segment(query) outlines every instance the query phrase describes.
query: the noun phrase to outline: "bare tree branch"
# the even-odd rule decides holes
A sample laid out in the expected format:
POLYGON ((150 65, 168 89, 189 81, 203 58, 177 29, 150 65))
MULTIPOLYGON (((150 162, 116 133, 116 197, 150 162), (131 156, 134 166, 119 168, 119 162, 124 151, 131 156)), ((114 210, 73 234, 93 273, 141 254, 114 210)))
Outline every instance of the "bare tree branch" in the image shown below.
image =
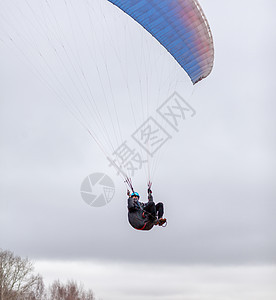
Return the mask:
POLYGON ((82 285, 78 285, 75 281, 69 281, 65 284, 60 283, 60 280, 55 280, 49 289, 49 300, 95 300, 93 293, 91 290, 85 291, 82 285))
POLYGON ((40 275, 34 275, 33 272, 34 268, 32 263, 26 258, 22 258, 9 251, 4 251, 0 249, 0 300, 8 300, 35 299, 33 300, 41 299, 44 291, 44 286, 42 278, 40 275))
POLYGON ((47 290, 45 289, 42 277, 38 274, 34 274, 34 268, 32 262, 27 258, 22 258, 9 251, 4 251, 0 249, 0 300, 95 300, 92 290, 86 291, 81 284, 77 284, 74 280, 68 281, 65 285, 58 280, 54 281, 47 290))

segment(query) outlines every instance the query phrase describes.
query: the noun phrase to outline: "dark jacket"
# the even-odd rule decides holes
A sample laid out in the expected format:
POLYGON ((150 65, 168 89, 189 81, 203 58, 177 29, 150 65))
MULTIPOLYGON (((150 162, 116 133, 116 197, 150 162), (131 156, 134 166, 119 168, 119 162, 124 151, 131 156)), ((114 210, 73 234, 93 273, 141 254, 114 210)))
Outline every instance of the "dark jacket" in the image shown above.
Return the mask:
MULTIPOLYGON (((144 213, 143 209, 147 204, 134 199, 130 197, 128 199, 128 218, 129 222, 133 228, 140 230, 150 230, 154 226, 154 222, 155 220, 151 218, 149 218, 149 216, 145 211, 144 213)), ((153 198, 151 194, 149 194, 148 199, 149 202, 153 202, 153 198)))

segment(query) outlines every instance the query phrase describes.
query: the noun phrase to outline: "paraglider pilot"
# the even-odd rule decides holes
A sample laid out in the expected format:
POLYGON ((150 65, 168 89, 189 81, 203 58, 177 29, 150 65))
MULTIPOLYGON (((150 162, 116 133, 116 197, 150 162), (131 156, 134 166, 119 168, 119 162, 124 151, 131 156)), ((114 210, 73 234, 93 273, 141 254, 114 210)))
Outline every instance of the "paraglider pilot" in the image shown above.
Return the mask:
POLYGON ((149 184, 148 193, 148 202, 144 203, 139 201, 140 195, 136 192, 130 193, 130 190, 127 191, 127 195, 129 196, 128 201, 128 220, 132 227, 139 230, 151 230, 154 225, 165 226, 166 224, 166 220, 163 216, 164 210, 164 205, 160 202, 156 204, 154 203, 151 188, 151 184, 149 184))

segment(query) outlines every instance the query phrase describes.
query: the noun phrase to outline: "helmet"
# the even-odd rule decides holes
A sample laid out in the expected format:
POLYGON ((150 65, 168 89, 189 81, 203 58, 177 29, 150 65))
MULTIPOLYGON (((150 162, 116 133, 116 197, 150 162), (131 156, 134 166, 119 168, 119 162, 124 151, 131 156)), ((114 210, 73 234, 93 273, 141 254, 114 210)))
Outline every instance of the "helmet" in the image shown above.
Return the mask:
POLYGON ((139 194, 137 192, 133 192, 131 195, 131 197, 136 196, 139 198, 140 198, 139 194))

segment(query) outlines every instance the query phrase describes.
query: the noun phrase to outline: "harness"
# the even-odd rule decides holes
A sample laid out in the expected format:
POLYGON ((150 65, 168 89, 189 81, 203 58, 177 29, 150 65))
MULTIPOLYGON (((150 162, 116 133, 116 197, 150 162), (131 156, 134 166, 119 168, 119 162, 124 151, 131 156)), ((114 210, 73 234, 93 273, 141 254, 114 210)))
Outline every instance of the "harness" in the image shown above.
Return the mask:
MULTIPOLYGON (((133 226, 136 229, 141 230, 145 230, 146 226, 149 225, 150 225, 150 229, 154 226, 156 221, 157 221, 157 217, 153 215, 149 212, 145 210, 144 209, 140 202, 137 200, 135 202, 142 213, 142 219, 136 216, 132 215, 132 217, 136 218, 136 220, 143 221, 141 220, 149 217, 147 216, 151 216, 152 218, 152 220, 144 220, 144 224, 142 228, 137 228, 133 226)), ((125 181, 124 181, 134 194, 134 191, 135 193, 132 183, 131 178, 127 177, 126 177, 125 181)), ((152 182, 150 180, 148 183, 148 191, 151 191, 152 182)), ((167 226, 167 221, 162 225, 160 226, 165 227, 167 226)), ((134 213, 135 212, 131 213, 134 214, 134 213)))

